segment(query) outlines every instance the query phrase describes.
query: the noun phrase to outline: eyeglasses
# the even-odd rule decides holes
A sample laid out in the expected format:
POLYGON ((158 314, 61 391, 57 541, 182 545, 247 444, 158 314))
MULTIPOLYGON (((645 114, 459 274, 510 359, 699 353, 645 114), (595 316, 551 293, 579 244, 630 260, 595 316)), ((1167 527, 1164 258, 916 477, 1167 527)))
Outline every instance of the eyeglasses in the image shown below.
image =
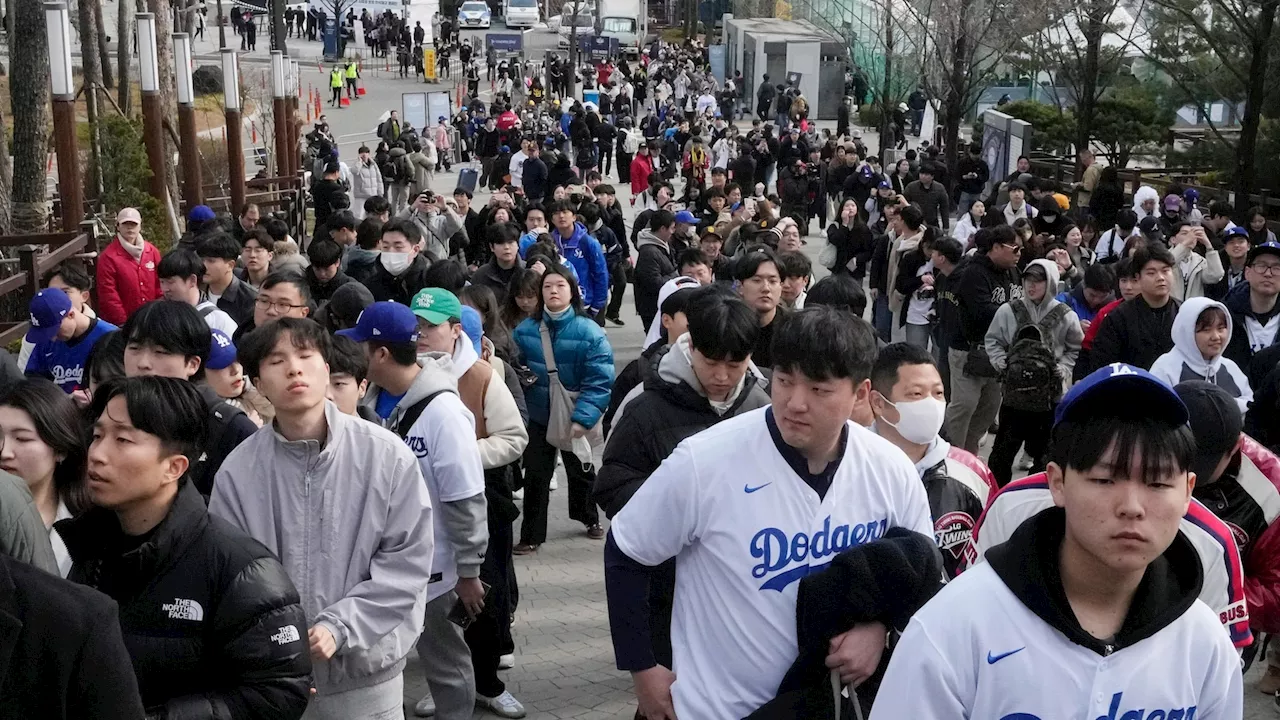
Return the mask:
POLYGON ((255 306, 265 310, 271 308, 275 309, 278 313, 286 313, 293 309, 299 309, 309 307, 306 305, 295 305, 283 300, 273 301, 268 298, 259 296, 255 301, 255 306))
POLYGON ((1269 277, 1280 274, 1280 265, 1258 263, 1254 263, 1249 267, 1255 272, 1261 275, 1269 277))
POLYGON ((1023 249, 1022 246, 1015 243, 1011 244, 1007 243, 997 243, 1000 245, 1008 249, 1016 255, 1020 255, 1023 249))
POLYGON ((252 246, 247 246, 247 245, 243 247, 243 252, 246 254, 267 253, 268 252, 267 248, 258 245, 252 246))

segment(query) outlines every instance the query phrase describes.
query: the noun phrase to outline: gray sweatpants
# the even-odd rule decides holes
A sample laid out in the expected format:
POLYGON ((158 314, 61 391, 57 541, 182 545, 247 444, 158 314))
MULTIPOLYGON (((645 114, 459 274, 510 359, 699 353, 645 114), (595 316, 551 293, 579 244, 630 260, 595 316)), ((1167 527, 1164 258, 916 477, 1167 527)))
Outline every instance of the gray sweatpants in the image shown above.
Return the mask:
POLYGON ((392 679, 376 685, 325 696, 313 696, 301 720, 404 720, 403 674, 398 674, 392 679))
POLYGON ((448 615, 458 598, 453 590, 427 603, 424 628, 416 647, 430 691, 436 702, 436 719, 441 720, 468 720, 473 716, 476 694, 473 668, 470 651, 461 628, 448 620, 448 615))
POLYGON ((948 437, 952 443, 974 454, 978 453, 981 439, 998 415, 1002 397, 999 378, 969 377, 964 372, 968 352, 949 348, 948 354, 951 376, 951 394, 944 421, 948 437))

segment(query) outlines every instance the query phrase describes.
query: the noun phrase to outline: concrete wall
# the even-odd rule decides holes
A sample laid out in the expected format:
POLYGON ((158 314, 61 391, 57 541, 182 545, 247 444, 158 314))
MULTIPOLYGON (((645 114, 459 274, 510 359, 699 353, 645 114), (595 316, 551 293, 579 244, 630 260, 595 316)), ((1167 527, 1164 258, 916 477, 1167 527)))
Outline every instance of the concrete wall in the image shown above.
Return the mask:
POLYGON ((802 93, 812 106, 810 117, 818 117, 817 102, 819 98, 821 41, 815 41, 790 42, 786 43, 786 71, 802 73, 800 87, 802 93))

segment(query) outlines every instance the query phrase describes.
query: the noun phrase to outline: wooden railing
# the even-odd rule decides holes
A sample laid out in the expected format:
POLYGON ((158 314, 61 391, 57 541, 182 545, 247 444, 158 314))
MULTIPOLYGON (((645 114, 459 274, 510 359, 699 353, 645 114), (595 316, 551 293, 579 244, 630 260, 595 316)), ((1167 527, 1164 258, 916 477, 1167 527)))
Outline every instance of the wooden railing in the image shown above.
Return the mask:
MULTIPOLYGON (((253 178, 246 181, 246 188, 257 191, 245 193, 246 203, 256 204, 263 213, 278 212, 289 226, 290 236, 296 240, 301 248, 306 246, 307 233, 306 229, 307 201, 303 179, 300 175, 263 178, 253 178)), ((241 208, 232 208, 229 187, 222 185, 204 185, 205 204, 216 211, 223 211, 235 216, 241 208)), ((184 203, 182 210, 184 216, 187 211, 184 203)))
MULTIPOLYGON (((18 271, 0 280, 0 300, 4 301, 11 317, 26 316, 31 299, 40 291, 42 278, 46 273, 68 259, 75 258, 83 260, 92 277, 99 247, 96 221, 87 220, 81 223, 81 233, 70 232, 24 235, 0 236, 0 250, 16 250, 18 257, 0 260, 3 265, 17 265, 18 271)), ((31 325, 26 319, 19 321, 0 321, 0 347, 5 346, 25 335, 31 325)))

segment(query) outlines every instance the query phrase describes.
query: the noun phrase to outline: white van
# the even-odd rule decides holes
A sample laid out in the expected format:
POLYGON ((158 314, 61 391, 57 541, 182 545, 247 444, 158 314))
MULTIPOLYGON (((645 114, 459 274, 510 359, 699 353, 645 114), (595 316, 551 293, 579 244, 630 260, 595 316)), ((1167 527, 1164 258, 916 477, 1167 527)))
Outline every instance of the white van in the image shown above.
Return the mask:
POLYGON ((540 20, 540 13, 537 0, 504 0, 503 9, 504 20, 507 27, 512 28, 526 27, 531 28, 536 26, 540 20))

